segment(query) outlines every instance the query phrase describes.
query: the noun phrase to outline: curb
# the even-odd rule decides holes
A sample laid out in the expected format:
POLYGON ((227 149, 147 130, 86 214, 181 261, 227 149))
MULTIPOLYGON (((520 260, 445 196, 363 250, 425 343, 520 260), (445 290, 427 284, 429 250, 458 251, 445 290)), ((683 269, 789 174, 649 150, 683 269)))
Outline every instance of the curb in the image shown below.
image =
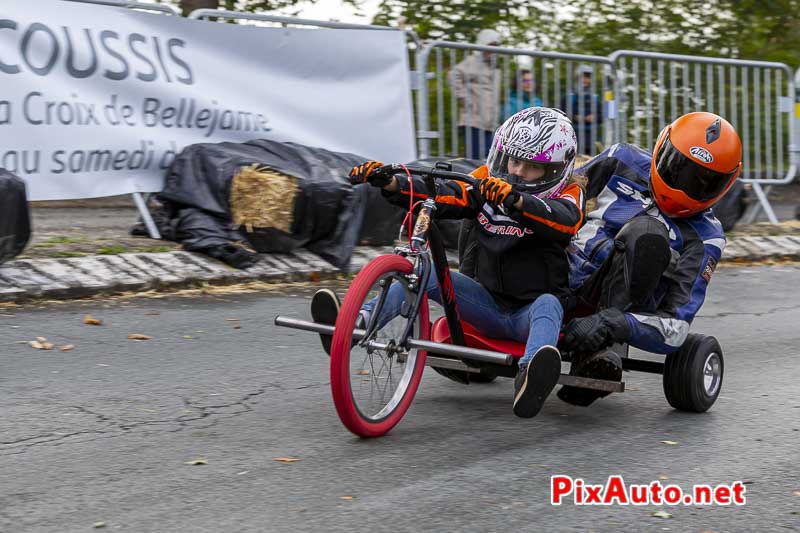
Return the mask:
MULTIPOLYGON (((33 299, 69 299, 124 292, 184 288, 204 283, 219 285, 256 281, 276 283, 327 280, 346 274, 318 256, 305 250, 299 250, 289 254, 265 254, 257 265, 245 270, 238 270, 203 255, 189 252, 137 253, 91 256, 78 258, 17 260, 0 266, 0 302, 18 302, 33 299)), ((739 237, 729 240, 723 256, 722 263, 773 260, 800 260, 800 236, 767 236, 763 237, 739 237)), ((349 271, 356 272, 378 255, 391 252, 393 247, 359 247, 354 250, 349 271)), ((452 266, 457 265, 455 254, 449 252, 448 257, 452 266)))

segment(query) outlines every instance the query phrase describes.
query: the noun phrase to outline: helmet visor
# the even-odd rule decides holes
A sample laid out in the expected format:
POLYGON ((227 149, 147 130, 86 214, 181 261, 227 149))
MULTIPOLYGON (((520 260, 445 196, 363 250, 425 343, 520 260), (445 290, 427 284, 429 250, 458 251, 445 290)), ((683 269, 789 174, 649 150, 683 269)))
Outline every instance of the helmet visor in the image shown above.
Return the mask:
POLYGON ((689 197, 697 201, 707 201, 715 198, 722 193, 738 170, 738 166, 729 172, 719 172, 705 167, 683 154, 671 143, 668 133, 656 157, 656 170, 667 186, 674 189, 683 191, 689 197))
POLYGON ((532 194, 537 194, 548 190, 556 186, 562 181, 565 163, 546 163, 517 158, 506 153, 498 152, 490 156, 489 172, 491 176, 500 177, 514 185, 515 190, 532 194))

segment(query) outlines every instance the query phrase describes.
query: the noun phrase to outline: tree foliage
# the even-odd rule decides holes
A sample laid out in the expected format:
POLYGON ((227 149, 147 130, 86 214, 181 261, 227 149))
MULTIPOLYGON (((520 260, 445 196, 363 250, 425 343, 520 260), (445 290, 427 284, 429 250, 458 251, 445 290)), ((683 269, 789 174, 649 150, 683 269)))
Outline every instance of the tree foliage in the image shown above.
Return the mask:
POLYGON ((443 39, 472 42, 481 28, 494 28, 501 32, 510 46, 599 55, 606 55, 615 50, 628 49, 673 53, 779 61, 795 66, 800 65, 800 0, 677 0, 667 3, 654 0, 556 0, 545 2, 532 1, 462 0, 382 0, 373 23, 393 25, 405 24, 425 39, 443 39))

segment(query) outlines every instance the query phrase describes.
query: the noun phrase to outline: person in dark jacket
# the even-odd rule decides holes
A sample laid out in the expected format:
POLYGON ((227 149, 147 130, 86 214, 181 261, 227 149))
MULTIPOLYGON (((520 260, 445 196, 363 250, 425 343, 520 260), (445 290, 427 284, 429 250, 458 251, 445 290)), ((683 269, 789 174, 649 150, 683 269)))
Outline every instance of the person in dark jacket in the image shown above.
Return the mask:
MULTIPOLYGON (((732 125, 720 116, 705 111, 681 116, 662 130, 656 142, 653 155, 633 145, 615 144, 575 172, 587 177, 587 197, 597 199, 596 208, 587 215, 587 222, 579 231, 569 249, 571 268, 570 283, 577 297, 576 315, 587 315, 567 322, 562 349, 573 352, 572 375, 614 380, 621 379, 622 366, 616 343, 626 343, 649 352, 670 353, 681 347, 687 337, 691 323, 704 301, 707 288, 726 244, 724 232, 711 207, 732 187, 742 168, 742 147, 740 138, 732 125)), ((587 405, 609 393, 566 386, 557 391, 560 399, 576 405, 587 405)))
MULTIPOLYGON (((573 168, 576 151, 575 134, 568 118, 560 110, 536 107, 514 114, 496 131, 486 163, 471 174, 478 180, 474 187, 460 182, 441 180, 437 185, 435 218, 475 219, 478 226, 475 280, 459 273, 452 274, 456 302, 462 319, 488 337, 511 339, 526 343, 525 355, 519 360, 519 372, 515 381, 513 412, 522 418, 535 416, 559 380, 561 360, 556 345, 569 292, 568 277, 569 265, 565 249, 583 221, 584 198, 582 189, 576 185, 566 186, 573 168)), ((387 201, 407 207, 411 191, 408 181, 381 173, 382 163, 371 161, 353 169, 351 176, 358 182, 366 182, 382 188, 387 201)), ((323 289, 312 299, 312 316, 316 322, 334 323, 339 307, 334 293, 323 289)), ((404 298, 404 289, 395 283, 388 292, 379 323, 386 323, 400 313, 404 298)), ((426 292, 432 300, 442 301, 436 276, 431 276, 426 292)), ((361 309, 366 323, 374 306, 374 300, 361 309)), ((414 192, 426 190, 423 180, 413 179, 414 192)))
POLYGON ((575 82, 576 88, 562 100, 562 108, 568 115, 575 125, 578 142, 579 153, 589 155, 593 153, 594 142, 602 140, 601 127, 604 119, 603 110, 603 102, 597 94, 593 85, 594 69, 589 65, 580 65, 576 71, 575 82))

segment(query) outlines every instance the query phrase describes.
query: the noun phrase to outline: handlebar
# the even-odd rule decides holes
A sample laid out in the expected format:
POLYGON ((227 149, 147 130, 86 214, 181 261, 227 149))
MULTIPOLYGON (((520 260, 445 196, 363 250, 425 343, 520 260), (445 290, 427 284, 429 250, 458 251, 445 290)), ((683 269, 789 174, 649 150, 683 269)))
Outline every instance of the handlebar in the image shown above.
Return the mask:
POLYGON ((464 182, 473 186, 477 180, 472 176, 436 166, 432 167, 425 167, 407 166, 399 164, 388 164, 377 170, 380 172, 385 172, 394 175, 400 174, 405 175, 407 170, 409 174, 425 178, 431 178, 446 179, 464 182))

